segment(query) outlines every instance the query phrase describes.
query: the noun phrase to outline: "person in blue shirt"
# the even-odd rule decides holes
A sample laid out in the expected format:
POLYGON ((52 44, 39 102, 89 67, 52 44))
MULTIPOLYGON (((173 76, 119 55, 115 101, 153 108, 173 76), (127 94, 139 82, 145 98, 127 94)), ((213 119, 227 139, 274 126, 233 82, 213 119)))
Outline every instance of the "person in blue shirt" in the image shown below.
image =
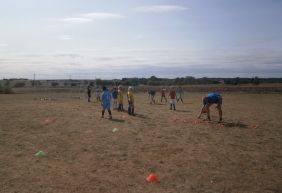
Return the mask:
POLYGON ((102 118, 104 118, 105 109, 106 110, 107 110, 109 114, 110 117, 108 118, 112 119, 111 106, 111 94, 105 86, 103 86, 103 91, 101 95, 101 99, 102 107, 103 108, 102 111, 102 118))
POLYGON ((209 109, 211 105, 216 104, 217 104, 216 108, 218 109, 219 115, 219 120, 221 123, 222 119, 222 97, 219 93, 211 92, 212 93, 208 93, 207 96, 203 97, 203 106, 198 117, 199 118, 201 118, 201 116, 203 113, 207 113, 207 119, 210 120, 210 109, 209 109))

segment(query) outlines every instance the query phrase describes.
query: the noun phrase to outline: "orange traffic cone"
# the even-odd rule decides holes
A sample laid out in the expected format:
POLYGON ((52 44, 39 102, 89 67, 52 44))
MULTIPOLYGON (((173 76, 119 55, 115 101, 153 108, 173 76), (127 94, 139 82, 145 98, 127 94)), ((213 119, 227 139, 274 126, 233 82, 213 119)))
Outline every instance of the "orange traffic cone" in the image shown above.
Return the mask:
POLYGON ((157 181, 158 181, 158 180, 157 176, 153 173, 152 173, 148 175, 146 179, 147 182, 153 183, 157 181))

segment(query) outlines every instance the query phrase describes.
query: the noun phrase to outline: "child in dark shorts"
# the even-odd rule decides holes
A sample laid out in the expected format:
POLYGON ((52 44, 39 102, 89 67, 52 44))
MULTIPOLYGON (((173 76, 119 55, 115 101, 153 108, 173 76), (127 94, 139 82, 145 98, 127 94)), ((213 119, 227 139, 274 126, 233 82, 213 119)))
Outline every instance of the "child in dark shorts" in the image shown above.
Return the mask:
POLYGON ((92 86, 88 85, 87 90, 88 102, 90 102, 91 96, 91 87, 92 86))

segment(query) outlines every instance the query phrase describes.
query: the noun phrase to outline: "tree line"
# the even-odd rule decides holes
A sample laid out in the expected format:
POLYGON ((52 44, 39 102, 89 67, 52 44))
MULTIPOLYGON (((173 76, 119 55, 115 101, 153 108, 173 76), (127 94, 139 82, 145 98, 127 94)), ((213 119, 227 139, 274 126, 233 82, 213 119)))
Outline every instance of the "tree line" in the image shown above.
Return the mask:
POLYGON ((190 76, 185 77, 169 78, 159 78, 155 76, 151 76, 150 78, 126 78, 111 80, 104 80, 98 79, 92 84, 96 83, 98 85, 120 85, 118 84, 125 85, 131 85, 135 86, 139 85, 158 86, 162 86, 162 85, 166 86, 175 85, 196 85, 217 84, 234 85, 249 84, 258 85, 262 83, 282 83, 282 78, 261 78, 257 77, 249 78, 242 78, 238 77, 234 78, 209 78, 207 77, 197 78, 190 76))
POLYGON ((159 78, 155 76, 151 76, 150 78, 136 78, 138 77, 131 78, 127 78, 107 80, 100 79, 92 80, 74 80, 70 79, 68 80, 39 80, 17 79, 6 79, 0 80, 0 93, 7 93, 11 92, 11 88, 18 87, 25 87, 29 85, 32 86, 41 86, 44 81, 48 82, 49 86, 54 87, 74 87, 87 85, 96 86, 103 86, 101 85, 110 86, 114 86, 121 85, 130 86, 128 85, 135 86, 141 85, 154 86, 160 86, 183 85, 202 85, 211 84, 215 85, 219 84, 230 85, 238 85, 249 84, 258 85, 264 83, 282 83, 282 78, 261 78, 257 77, 249 78, 243 78, 239 77, 231 78, 207 78, 209 77, 196 78, 191 76, 172 78, 159 78))

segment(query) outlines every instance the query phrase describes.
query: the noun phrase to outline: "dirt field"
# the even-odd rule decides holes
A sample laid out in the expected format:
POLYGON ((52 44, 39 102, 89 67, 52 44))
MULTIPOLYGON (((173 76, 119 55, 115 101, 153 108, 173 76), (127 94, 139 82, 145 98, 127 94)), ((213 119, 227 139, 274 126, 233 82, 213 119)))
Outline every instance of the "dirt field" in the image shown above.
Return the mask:
POLYGON ((165 103, 152 105, 148 104, 147 95, 143 93, 136 94, 136 117, 129 116, 124 112, 113 111, 113 120, 101 117, 101 107, 96 103, 87 103, 86 99, 64 98, 63 93, 54 96, 56 100, 38 100, 42 94, 24 94, 0 95, 0 193, 7 193, 179 193, 282 193, 282 94, 259 94, 223 93, 223 123, 217 123, 218 117, 217 111, 212 107, 212 122, 195 119, 201 107, 201 99, 204 93, 185 93, 184 104, 177 104, 177 111, 170 111, 165 103), (155 183, 146 183, 146 177, 153 171, 158 177, 159 181, 155 183), (42 157, 36 157, 35 153, 41 150, 46 154, 42 157), (114 128, 118 128, 116 132, 112 132, 114 128))

